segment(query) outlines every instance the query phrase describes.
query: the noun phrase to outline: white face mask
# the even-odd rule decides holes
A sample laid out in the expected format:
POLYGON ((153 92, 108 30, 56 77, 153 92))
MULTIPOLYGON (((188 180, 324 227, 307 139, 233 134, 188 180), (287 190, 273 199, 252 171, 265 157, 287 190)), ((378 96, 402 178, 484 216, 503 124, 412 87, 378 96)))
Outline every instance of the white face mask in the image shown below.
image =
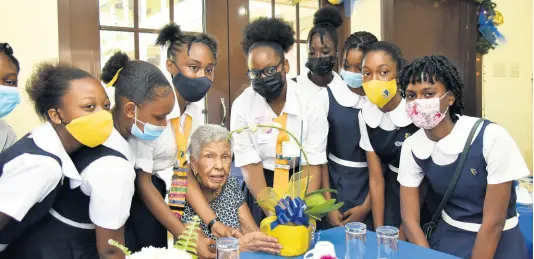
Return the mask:
POLYGON ((407 114, 411 119, 416 126, 420 128, 427 129, 431 129, 437 126, 445 117, 447 113, 449 107, 442 113, 440 110, 440 100, 447 96, 448 92, 440 98, 436 97, 428 99, 418 99, 408 102, 407 101, 406 110, 407 114))

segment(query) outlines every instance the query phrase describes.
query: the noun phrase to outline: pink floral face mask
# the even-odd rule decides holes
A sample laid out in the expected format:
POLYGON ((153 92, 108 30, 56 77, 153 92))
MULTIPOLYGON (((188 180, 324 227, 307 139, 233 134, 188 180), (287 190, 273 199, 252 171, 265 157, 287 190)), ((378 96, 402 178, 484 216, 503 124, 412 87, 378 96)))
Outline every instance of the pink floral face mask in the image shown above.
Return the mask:
POLYGON ((437 97, 428 99, 417 99, 407 103, 406 107, 406 111, 408 115, 416 126, 420 128, 427 129, 431 129, 438 125, 445 117, 449 107, 442 113, 440 110, 440 100, 446 96, 447 96, 448 92, 440 98, 437 97))

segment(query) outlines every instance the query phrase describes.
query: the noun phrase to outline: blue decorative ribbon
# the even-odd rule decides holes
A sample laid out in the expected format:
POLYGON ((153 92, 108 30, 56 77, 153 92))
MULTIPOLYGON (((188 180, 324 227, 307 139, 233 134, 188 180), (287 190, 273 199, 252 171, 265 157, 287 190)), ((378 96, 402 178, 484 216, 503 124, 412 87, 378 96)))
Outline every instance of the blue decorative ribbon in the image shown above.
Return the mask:
POLYGON ((290 223, 297 225, 303 225, 307 227, 309 224, 309 218, 304 212, 307 207, 306 203, 300 198, 291 199, 288 195, 286 198, 280 200, 275 207, 275 211, 277 218, 277 220, 271 223, 271 230, 275 228, 279 225, 284 225, 290 223))
POLYGON ((344 0, 344 4, 345 14, 346 17, 351 17, 351 16, 353 12, 354 6, 357 0, 344 0))
POLYGON ((497 46, 497 40, 502 43, 507 43, 507 41, 503 34, 500 33, 497 28, 494 24, 492 15, 488 15, 488 12, 483 8, 481 8, 479 12, 479 17, 478 22, 479 26, 479 30, 484 38, 491 44, 494 46, 497 46))

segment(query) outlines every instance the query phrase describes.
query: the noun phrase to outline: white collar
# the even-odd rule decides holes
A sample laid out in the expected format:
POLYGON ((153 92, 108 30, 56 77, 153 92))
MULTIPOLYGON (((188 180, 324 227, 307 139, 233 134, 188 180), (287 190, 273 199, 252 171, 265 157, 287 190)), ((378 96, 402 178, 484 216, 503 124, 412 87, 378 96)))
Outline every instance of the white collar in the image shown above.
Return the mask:
POLYGON ((119 152, 126 157, 128 161, 133 165, 131 166, 135 165, 135 156, 130 148, 129 144, 120 134, 114 127, 110 136, 103 144, 105 146, 119 152))
MULTIPOLYGON (((412 146, 412 150, 415 156, 420 159, 428 159, 436 148, 442 152, 449 155, 456 155, 461 153, 468 138, 471 130, 473 126, 479 118, 467 116, 460 116, 459 120, 458 120, 450 133, 445 137, 437 142, 430 140, 423 129, 419 130, 409 138, 413 138, 412 142, 417 144, 412 146)), ((472 141, 473 142, 478 133, 476 133, 472 141)), ((480 125, 478 131, 480 131, 480 125)))
MULTIPOLYGON (((311 81, 308 77, 308 72, 304 73, 302 73, 298 76, 297 77, 297 83, 299 87, 304 87, 317 91, 317 92, 321 90, 323 87, 317 85, 311 81)), ((290 81, 294 81, 292 80, 288 80, 288 82, 290 81)))
POLYGON ((348 107, 355 107, 360 102, 365 102, 365 96, 361 96, 351 91, 347 85, 343 80, 336 72, 332 71, 333 75, 333 79, 328 85, 335 99, 341 106, 348 107))
MULTIPOLYGON (((57 133, 49 122, 47 122, 33 129, 31 133, 34 142, 37 146, 45 151, 55 155, 60 158, 62 165, 62 173, 67 177, 73 180, 81 181, 82 179, 79 173, 67 152, 66 151, 57 133)), ((71 181, 71 186, 73 184, 71 181)))
POLYGON ((362 109, 362 114, 365 121, 371 128, 375 128, 379 126, 381 122, 384 115, 386 114, 395 126, 400 128, 405 127, 413 123, 406 113, 406 103, 405 99, 402 99, 398 106, 390 112, 385 113, 380 110, 376 105, 370 102, 367 102, 362 109))
MULTIPOLYGON (((204 102, 204 98, 197 102, 189 102, 189 103, 185 108, 184 114, 186 114, 193 118, 195 118, 202 111, 198 112, 198 109, 200 109, 200 105, 198 104, 202 104, 204 102)), ((179 118, 181 114, 180 106, 178 101, 175 87, 174 86, 170 88, 172 88, 174 96, 175 96, 175 103, 172 111, 166 116, 167 120, 171 120, 177 118, 179 118)))

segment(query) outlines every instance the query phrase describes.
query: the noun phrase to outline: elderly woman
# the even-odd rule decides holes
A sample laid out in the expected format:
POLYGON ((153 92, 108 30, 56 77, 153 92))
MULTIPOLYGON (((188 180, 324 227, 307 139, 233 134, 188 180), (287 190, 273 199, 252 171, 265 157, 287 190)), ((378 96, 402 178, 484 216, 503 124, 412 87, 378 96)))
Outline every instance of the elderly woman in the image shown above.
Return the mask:
MULTIPOLYGON (((278 243, 276 239, 265 235, 259 231, 259 229, 253 218, 249 208, 244 199, 244 195, 236 178, 230 175, 230 171, 232 160, 232 151, 230 143, 227 139, 229 134, 226 128, 216 125, 207 124, 199 127, 191 136, 190 151, 191 169, 197 180, 203 192, 204 196, 217 216, 217 219, 227 226, 231 227, 242 233, 242 236, 239 241, 241 251, 259 251, 274 254, 278 254, 282 247, 278 243)), ((184 214, 182 218, 183 222, 191 221, 196 214, 190 204, 186 203, 184 214)), ((210 226, 202 223, 202 230, 209 238, 215 238, 210 230, 210 226)))

